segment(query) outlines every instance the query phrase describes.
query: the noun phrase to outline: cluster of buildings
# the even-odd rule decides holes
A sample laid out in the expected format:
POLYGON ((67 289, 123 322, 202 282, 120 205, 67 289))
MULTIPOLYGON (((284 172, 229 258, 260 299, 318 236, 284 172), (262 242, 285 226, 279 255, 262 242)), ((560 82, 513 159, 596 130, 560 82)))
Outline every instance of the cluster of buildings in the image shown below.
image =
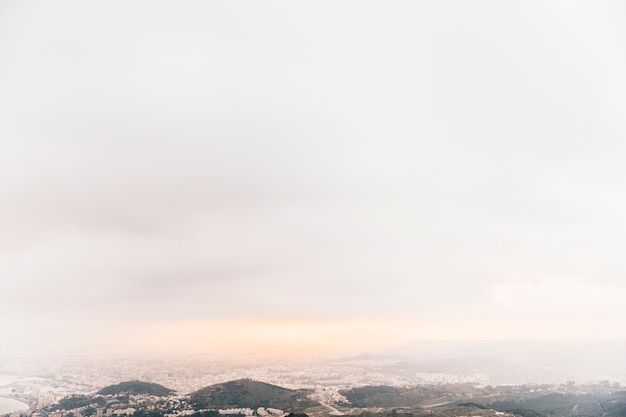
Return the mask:
POLYGON ((468 383, 483 385, 488 385, 490 381, 489 375, 483 373, 463 374, 439 373, 415 373, 415 382, 419 383, 436 384, 445 384, 468 383))
POLYGON ((286 415, 284 411, 279 409, 259 407, 255 410, 251 408, 239 408, 219 409, 218 413, 222 415, 238 415, 249 416, 270 417, 282 417, 286 415))

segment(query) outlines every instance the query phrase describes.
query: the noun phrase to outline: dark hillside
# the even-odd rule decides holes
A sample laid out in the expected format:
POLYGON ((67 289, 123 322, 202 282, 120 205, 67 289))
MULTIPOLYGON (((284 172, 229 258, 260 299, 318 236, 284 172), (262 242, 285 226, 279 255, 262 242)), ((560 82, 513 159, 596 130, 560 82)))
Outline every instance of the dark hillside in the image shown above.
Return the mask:
POLYGON ((203 388, 191 394, 191 401, 196 409, 207 408, 246 408, 269 407, 289 411, 300 410, 317 404, 306 398, 311 392, 307 390, 293 390, 249 379, 241 379, 203 388))
POLYGON ((118 395, 123 394, 138 395, 145 394, 143 395, 166 396, 171 395, 174 391, 158 384, 138 381, 131 381, 127 382, 124 382, 106 387, 100 390, 97 394, 104 395, 118 395))

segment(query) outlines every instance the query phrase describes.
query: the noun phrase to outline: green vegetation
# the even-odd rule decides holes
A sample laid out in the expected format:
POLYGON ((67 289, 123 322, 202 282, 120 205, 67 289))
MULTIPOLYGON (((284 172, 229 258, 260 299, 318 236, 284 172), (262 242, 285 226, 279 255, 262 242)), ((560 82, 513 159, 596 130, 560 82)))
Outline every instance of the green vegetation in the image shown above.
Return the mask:
MULTIPOLYGON (((554 388, 547 386, 512 386, 477 388, 470 388, 459 385, 438 385, 431 386, 396 387, 386 386, 369 386, 340 391, 352 406, 362 408, 405 408, 396 410, 399 415, 422 415, 425 410, 434 415, 492 415, 495 411, 508 413, 521 417, 622 417, 626 416, 626 392, 616 392, 612 393, 594 386, 588 387, 592 391, 574 393, 549 391, 554 388)), ((569 386, 561 389, 574 390, 569 386)), ((375 414, 384 414, 388 411, 375 414)))
POLYGON ((361 408, 374 407, 412 407, 417 406, 426 401, 431 400, 438 400, 441 402, 453 401, 453 397, 446 390, 429 386, 399 387, 383 386, 367 386, 340 391, 340 393, 346 397, 352 406, 361 408))
POLYGON ((84 396, 74 396, 63 399, 57 404, 52 405, 51 409, 55 411, 60 410, 70 410, 78 408, 85 407, 95 404, 98 406, 105 404, 105 400, 101 398, 96 397, 84 396))
POLYGON ((582 416, 593 417, 599 416, 610 417, 622 417, 626 415, 626 393, 619 392, 611 395, 601 394, 566 394, 560 393, 538 394, 506 394, 502 398, 490 401, 485 399, 476 401, 495 410, 512 413, 526 417, 548 417, 582 416))
POLYGON ((290 413, 286 416, 289 417, 310 417, 307 414, 303 413, 290 413))
MULTIPOLYGON (((494 417, 505 415, 511 417, 626 417, 626 391, 619 391, 619 385, 601 384, 577 386, 573 383, 565 385, 524 385, 479 387, 466 384, 422 385, 404 387, 382 386, 367 386, 339 391, 350 403, 334 404, 349 417, 451 417, 455 416, 494 417)), ((216 410, 228 408, 276 408, 291 413, 286 417, 317 417, 328 416, 328 408, 309 399, 310 390, 293 390, 249 379, 243 379, 205 387, 187 396, 177 397, 162 397, 174 392, 160 385, 136 381, 126 382, 105 388, 95 395, 70 397, 48 407, 44 411, 60 411, 60 417, 94 417, 98 408, 118 409, 128 407, 135 409, 134 417, 161 417, 166 414, 175 414, 193 409, 198 412, 192 417, 225 417, 216 410)), ((238 414, 229 417, 246 417, 238 414)))
POLYGON ((292 390, 269 384, 248 379, 241 379, 203 388, 191 394, 191 402, 196 409, 213 408, 246 408, 269 407, 290 411, 300 411, 317 404, 306 398, 312 391, 307 390, 292 390))
MULTIPOLYGON (((174 412, 173 410, 160 409, 152 410, 147 410, 138 410, 131 416, 136 417, 162 417, 166 414, 170 414, 174 412)), ((224 417, 215 412, 215 415, 207 416, 205 417, 224 417)), ((232 415, 228 417, 240 417, 236 415, 232 415)), ((239 416, 242 417, 244 416, 239 416)))
POLYGON ((117 395, 122 394, 139 395, 143 395, 166 396, 171 395, 174 391, 158 384, 138 381, 130 381, 128 382, 124 382, 106 387, 99 391, 98 394, 105 395, 117 395))

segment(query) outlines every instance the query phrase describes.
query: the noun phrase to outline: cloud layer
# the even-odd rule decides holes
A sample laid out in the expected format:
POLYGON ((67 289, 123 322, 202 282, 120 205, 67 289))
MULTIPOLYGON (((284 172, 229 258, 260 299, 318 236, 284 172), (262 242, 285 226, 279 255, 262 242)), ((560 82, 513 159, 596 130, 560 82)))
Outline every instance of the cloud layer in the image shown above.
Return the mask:
MULTIPOLYGON (((625 223, 624 114, 626 107, 626 30, 616 17, 626 12, 620 3, 527 2, 522 5, 481 2, 396 3, 356 2, 298 5, 281 1, 261 4, 113 2, 95 4, 72 1, 58 3, 5 1, 0 4, 0 96, 0 322, 20 335, 23 344, 36 344, 45 333, 60 346, 91 345, 89 327, 150 326, 257 318, 265 320, 408 320, 403 338, 467 337, 456 323, 472 319, 474 335, 489 335, 495 319, 510 320, 520 337, 543 337, 572 314, 590 323, 621 323, 616 294, 624 294, 622 247, 625 223), (429 323, 446 323, 448 331, 438 332, 429 323), (532 330, 541 315, 544 328, 532 330)), ((609 326, 582 336, 611 338, 609 326)), ((576 332, 554 332, 560 338, 576 336, 576 332)))

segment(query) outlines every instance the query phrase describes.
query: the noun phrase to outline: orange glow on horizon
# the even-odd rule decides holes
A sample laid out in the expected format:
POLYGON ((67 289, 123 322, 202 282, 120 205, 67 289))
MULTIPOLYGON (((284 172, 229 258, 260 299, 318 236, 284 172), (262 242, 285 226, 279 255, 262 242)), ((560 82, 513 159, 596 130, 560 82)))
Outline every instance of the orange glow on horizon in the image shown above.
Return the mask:
POLYGON ((538 323, 530 321, 513 322, 503 319, 478 320, 436 319, 430 320, 356 317, 344 318, 263 318, 154 322, 148 325, 137 323, 117 332, 118 337, 111 341, 111 349, 130 350, 147 353, 187 353, 242 354, 293 356, 339 354, 352 354, 378 351, 412 342, 429 341, 483 341, 510 338, 540 339, 567 338, 582 329, 567 323, 538 323))
POLYGON ((199 320, 174 322, 156 326, 144 334, 144 341, 150 346, 157 346, 173 351, 189 351, 245 354, 290 355, 301 355, 360 352, 365 348, 381 349, 406 340, 405 336, 390 328, 386 320, 349 318, 334 319, 287 318, 281 319, 199 320))

